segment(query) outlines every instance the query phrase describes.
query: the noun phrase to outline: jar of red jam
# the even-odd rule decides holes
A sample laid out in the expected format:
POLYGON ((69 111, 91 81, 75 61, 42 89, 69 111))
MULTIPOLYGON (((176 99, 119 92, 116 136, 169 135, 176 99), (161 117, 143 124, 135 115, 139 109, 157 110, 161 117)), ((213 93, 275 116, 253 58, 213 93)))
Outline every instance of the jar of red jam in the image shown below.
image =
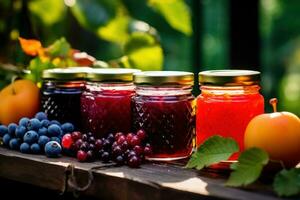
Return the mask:
MULTIPOLYGON (((220 135, 226 137, 230 137, 234 139, 238 142, 241 152, 244 148, 244 133, 247 125, 252 118, 264 112, 264 99, 260 92, 260 88, 259 84, 260 80, 260 72, 247 70, 214 70, 210 71, 204 71, 199 73, 199 81, 201 93, 197 99, 196 128, 197 147, 208 138, 214 135, 220 135)), ((232 160, 236 158, 237 154, 232 158, 232 160)))
POLYGON ((150 71, 148 72, 142 72, 134 74, 134 82, 136 86, 136 94, 133 99, 133 121, 135 130, 142 129, 147 133, 148 141, 152 147, 153 154, 146 159, 153 160, 164 161, 180 159, 188 157, 192 153, 193 144, 195 116, 194 109, 194 98, 191 92, 194 81, 194 73, 174 71, 150 71))
POLYGON ((84 81, 86 74, 86 68, 77 68, 75 69, 67 68, 65 69, 54 69, 44 70, 42 74, 43 81, 41 90, 42 108, 41 108, 47 115, 50 120, 57 120, 60 122, 70 122, 74 124, 78 128, 80 128, 80 98, 83 91, 85 87, 85 81, 84 81))
POLYGON ((87 80, 86 89, 81 97, 81 106, 82 124, 85 130, 88 131, 93 132, 97 138, 105 137, 110 133, 122 132, 126 133, 130 132, 132 127, 131 112, 131 106, 132 104, 131 99, 135 92, 133 82, 133 73, 141 70, 129 69, 95 69, 87 72, 87 80))

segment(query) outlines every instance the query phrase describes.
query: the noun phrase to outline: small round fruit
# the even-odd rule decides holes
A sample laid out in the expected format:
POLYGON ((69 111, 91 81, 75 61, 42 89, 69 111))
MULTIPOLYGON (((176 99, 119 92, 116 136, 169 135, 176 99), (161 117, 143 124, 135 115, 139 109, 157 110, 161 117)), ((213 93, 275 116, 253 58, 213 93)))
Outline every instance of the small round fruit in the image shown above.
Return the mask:
POLYGON ((41 121, 42 127, 48 128, 49 124, 50 126, 50 121, 47 119, 45 119, 41 121))
POLYGON ((117 141, 117 144, 120 145, 124 142, 126 141, 126 137, 123 135, 119 137, 117 141))
POLYGON ((65 134, 62 139, 62 147, 66 149, 69 149, 71 146, 73 142, 73 140, 71 134, 65 134))
POLYGON ((56 137, 61 135, 62 133, 62 131, 59 125, 55 124, 53 124, 49 126, 48 129, 48 135, 51 137, 56 137))
POLYGON ((9 141, 10 141, 12 137, 7 133, 8 134, 5 134, 2 138, 3 142, 5 146, 9 146, 9 141))
POLYGON ((107 138, 112 144, 115 140, 114 136, 111 132, 107 137, 107 138))
POLYGON ((30 120, 30 119, 26 117, 22 117, 24 118, 21 118, 19 122, 19 126, 22 126, 27 127, 30 120))
MULTIPOLYGON (((262 149, 266 151, 269 155, 271 159, 276 160, 281 160, 288 167, 292 167, 300 162, 300 120, 297 116, 292 113, 286 112, 276 112, 276 106, 275 104, 274 113, 266 114, 262 114, 257 116, 250 121, 246 129, 244 139, 245 148, 257 147, 262 149)), ((273 98, 270 103, 275 103, 273 98)))
POLYGON ((87 151, 86 155, 87 153, 87 157, 86 160, 90 162, 95 160, 94 159, 94 157, 95 159, 94 154, 92 150, 88 150, 90 151, 87 151))
POLYGON ((30 145, 29 144, 24 142, 24 144, 23 142, 20 146, 20 151, 23 153, 30 153, 30 145))
POLYGON ((89 140, 88 139, 88 135, 87 134, 83 134, 82 136, 82 140, 85 141, 89 140))
POLYGON ((69 122, 65 123, 61 125, 61 129, 62 129, 64 133, 70 133, 74 131, 74 129, 75 129, 73 124, 71 123, 67 123, 69 122))
POLYGON ((38 144, 42 147, 44 147, 46 144, 47 143, 50 141, 50 138, 46 136, 42 135, 43 136, 40 136, 38 140, 38 144))
POLYGON ((123 152, 120 146, 116 146, 116 147, 112 149, 112 156, 115 158, 120 155, 122 155, 123 152))
POLYGON ((72 138, 74 141, 78 140, 82 138, 82 136, 81 132, 77 131, 71 133, 72 138))
POLYGON ((60 144, 61 143, 61 139, 58 137, 52 137, 51 136, 50 141, 55 141, 59 143, 60 144))
POLYGON ((139 158, 136 156, 131 156, 133 157, 129 158, 128 163, 127 163, 129 167, 134 168, 138 168, 139 167, 141 163, 139 158))
POLYGON ((126 140, 129 144, 132 139, 134 135, 133 133, 128 133, 126 136, 126 140))
POLYGON ((23 138, 27 130, 26 127, 20 125, 20 126, 17 127, 15 132, 15 136, 19 138, 23 138))
POLYGON ((144 150, 141 146, 137 145, 135 146, 134 146, 133 150, 135 151, 136 155, 140 156, 141 155, 144 153, 144 150))
POLYGON ((27 126, 27 129, 30 130, 38 131, 41 126, 42 126, 41 122, 37 119, 34 118, 30 120, 27 126))
POLYGON ((59 157, 59 156, 61 153, 62 149, 59 143, 55 141, 52 141, 48 142, 45 146, 45 150, 44 148, 46 156, 51 157, 59 157))
POLYGON ((88 142, 94 144, 95 143, 95 139, 94 136, 90 136, 88 139, 88 142))
POLYGON ((119 132, 115 134, 115 141, 117 141, 120 136, 125 134, 121 133, 123 132, 119 132))
POLYGON ((124 164, 124 158, 120 155, 116 157, 115 161, 118 166, 120 166, 124 164))
POLYGON ((110 158, 110 154, 108 152, 104 151, 101 156, 101 160, 105 163, 109 162, 110 158))
POLYGON ((44 120, 48 119, 47 118, 47 117, 46 113, 42 112, 38 112, 37 114, 36 112, 35 118, 41 121, 44 120))
POLYGON ((85 151, 79 150, 77 153, 77 160, 80 162, 85 162, 87 159, 87 153, 85 151))
POLYGON ((137 137, 139 136, 134 135, 136 136, 133 136, 129 143, 132 147, 137 146, 135 145, 140 145, 140 141, 142 141, 137 137))
POLYGON ((48 133, 48 129, 45 127, 41 127, 40 129, 39 127, 38 134, 40 136, 49 134, 48 133))
POLYGON ((53 124, 60 126, 61 126, 61 123, 59 121, 55 120, 51 120, 49 123, 49 127, 51 125, 55 125, 53 124))
POLYGON ((96 150, 100 150, 102 147, 103 146, 102 141, 101 139, 96 139, 95 144, 95 148, 96 150))
POLYGON ((39 138, 39 136, 36 131, 31 130, 31 131, 26 132, 23 138, 23 141, 29 144, 31 144, 37 142, 39 138))
POLYGON ((2 137, 6 134, 8 133, 8 129, 7 126, 3 125, 0 125, 0 137, 2 137))
POLYGON ((36 143, 35 143, 31 145, 30 148, 31 152, 34 154, 39 154, 41 151, 40 145, 36 143))
POLYGON ((12 123, 10 124, 9 124, 7 128, 8 128, 8 134, 10 134, 10 136, 14 137, 15 136, 15 132, 18 126, 16 125, 18 124, 12 123))
POLYGON ((18 138, 13 138, 9 141, 9 145, 10 149, 17 150, 19 150, 21 142, 22 141, 18 138))
POLYGON ((138 130, 136 134, 137 136, 140 140, 141 141, 142 141, 146 138, 146 134, 144 130, 140 129, 142 130, 138 130))
POLYGON ((150 156, 152 154, 152 150, 151 146, 145 146, 144 149, 144 155, 146 156, 150 156))

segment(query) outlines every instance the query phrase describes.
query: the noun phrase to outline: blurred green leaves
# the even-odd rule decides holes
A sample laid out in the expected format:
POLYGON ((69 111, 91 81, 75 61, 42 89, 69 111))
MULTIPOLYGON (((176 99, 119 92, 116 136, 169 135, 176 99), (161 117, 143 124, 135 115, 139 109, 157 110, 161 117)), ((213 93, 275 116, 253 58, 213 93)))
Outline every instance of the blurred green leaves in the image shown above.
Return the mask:
POLYGON ((82 26, 87 29, 95 31, 100 27, 103 26, 116 16, 117 9, 120 4, 118 0, 80 0, 76 1, 75 5, 71 7, 71 10, 73 14, 80 24, 82 26))
POLYGON ((71 46, 70 45, 66 40, 64 37, 62 38, 61 38, 55 41, 47 50, 47 52, 51 55, 49 56, 56 57, 64 57, 68 56, 69 51, 71 50, 71 46))
POLYGON ((148 0, 149 4, 149 6, 153 8, 159 12, 173 28, 189 36, 192 34, 191 15, 190 9, 184 0, 148 0))
POLYGON ((63 1, 61 0, 50 0, 52 1, 46 0, 36 0, 32 1, 29 1, 28 5, 30 12, 38 18, 46 25, 51 25, 61 20, 61 19, 65 14, 66 9, 63 1))

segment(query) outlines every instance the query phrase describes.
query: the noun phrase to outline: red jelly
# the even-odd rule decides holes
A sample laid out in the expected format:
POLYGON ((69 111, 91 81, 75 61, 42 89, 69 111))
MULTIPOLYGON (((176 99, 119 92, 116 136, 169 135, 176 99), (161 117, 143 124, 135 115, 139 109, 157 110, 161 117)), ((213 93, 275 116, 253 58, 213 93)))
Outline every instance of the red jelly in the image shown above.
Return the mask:
POLYGON ((148 160, 172 160, 189 157, 193 147, 192 143, 194 136, 194 130, 195 116, 193 103, 194 99, 191 93, 191 87, 193 83, 193 74, 186 72, 143 72, 134 75, 134 81, 137 86, 136 90, 136 94, 132 101, 134 101, 133 108, 134 127, 136 130, 141 129, 145 130, 147 134, 147 138, 152 147, 153 154, 147 157, 148 160))
POLYGON ((90 71, 87 75, 88 82, 87 83, 86 90, 81 97, 81 113, 84 130, 93 132, 97 138, 105 137, 108 133, 122 132, 127 133, 131 131, 132 122, 131 117, 131 99, 134 94, 134 86, 132 82, 133 77, 133 73, 138 70, 124 69, 98 69, 90 71))
MULTIPOLYGON (((197 99, 196 127, 197 141, 197 147, 208 138, 214 135, 220 135, 226 137, 230 137, 234 139, 238 142, 241 152, 244 148, 244 132, 250 120, 257 115, 264 113, 264 98, 259 92, 260 88, 258 84, 260 78, 260 74, 259 72, 244 70, 215 70, 211 71, 199 72, 199 81, 201 85, 201 93, 197 99)), ((236 155, 230 159, 234 159, 238 156, 236 155)))

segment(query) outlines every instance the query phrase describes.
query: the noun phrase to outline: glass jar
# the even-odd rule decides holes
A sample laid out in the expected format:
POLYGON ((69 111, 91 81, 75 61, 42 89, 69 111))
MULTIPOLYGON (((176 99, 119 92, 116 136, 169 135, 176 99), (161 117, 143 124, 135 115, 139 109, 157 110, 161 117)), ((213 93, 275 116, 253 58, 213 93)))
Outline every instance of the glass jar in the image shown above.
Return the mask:
POLYGON ((96 138, 101 138, 106 136, 110 133, 122 132, 127 133, 131 131, 132 124, 131 115, 131 99, 135 92, 133 82, 133 73, 141 70, 129 69, 93 69, 87 75, 87 82, 86 89, 81 97, 81 105, 82 125, 85 129, 87 131, 94 133, 96 138))
POLYGON ((153 154, 146 159, 150 160, 156 160, 163 161, 174 160, 188 157, 191 154, 193 146, 194 131, 195 115, 193 102, 194 98, 191 92, 194 80, 194 76, 193 73, 172 71, 151 71, 147 72, 136 73, 134 76, 134 82, 136 86, 136 94, 133 99, 133 121, 135 130, 142 129, 146 132, 148 141, 152 147, 153 154))
POLYGON ((78 69, 65 68, 67 69, 54 69, 44 70, 42 74, 43 81, 41 90, 42 108, 41 108, 47 115, 50 120, 57 120, 62 123, 66 122, 70 122, 74 124, 76 128, 80 128, 80 97, 85 87, 85 83, 84 79, 86 75, 85 68, 81 69, 83 70, 78 69))
MULTIPOLYGON (((197 147, 201 144, 209 137, 216 135, 220 135, 226 137, 230 137, 234 139, 238 142, 241 152, 244 148, 244 132, 250 120, 257 115, 264 113, 264 98, 259 92, 260 88, 259 84, 260 80, 260 72, 247 70, 212 70, 199 73, 199 81, 201 92, 197 99, 196 127, 197 143, 197 147)), ((238 153, 231 158, 236 159, 238 153)))

